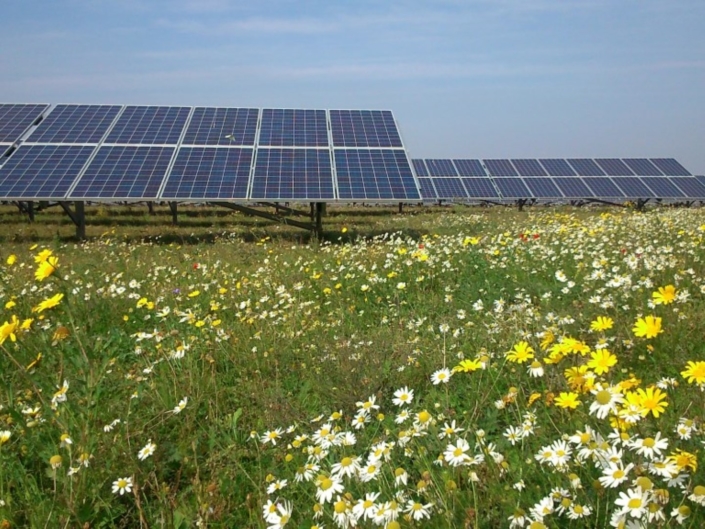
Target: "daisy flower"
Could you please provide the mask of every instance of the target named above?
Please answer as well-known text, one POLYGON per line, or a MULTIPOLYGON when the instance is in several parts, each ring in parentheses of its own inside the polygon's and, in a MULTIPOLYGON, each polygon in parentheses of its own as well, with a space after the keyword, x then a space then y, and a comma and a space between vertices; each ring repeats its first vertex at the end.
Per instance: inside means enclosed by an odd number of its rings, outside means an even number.
POLYGON ((452 375, 451 371, 447 368, 442 368, 433 373, 431 377, 431 380, 434 385, 437 385, 441 383, 447 383, 452 375))
POLYGON ((407 387, 404 387, 394 392, 394 397, 392 401, 396 406, 402 406, 410 404, 412 401, 414 396, 414 392, 407 387))
POLYGON ((151 438, 146 445, 138 452, 138 460, 144 460, 151 456, 154 452, 156 448, 156 444, 152 443, 151 438))
POLYGON ((125 492, 129 493, 132 491, 133 483, 131 477, 127 477, 123 478, 120 478, 113 482, 112 487, 112 493, 123 495, 125 492))

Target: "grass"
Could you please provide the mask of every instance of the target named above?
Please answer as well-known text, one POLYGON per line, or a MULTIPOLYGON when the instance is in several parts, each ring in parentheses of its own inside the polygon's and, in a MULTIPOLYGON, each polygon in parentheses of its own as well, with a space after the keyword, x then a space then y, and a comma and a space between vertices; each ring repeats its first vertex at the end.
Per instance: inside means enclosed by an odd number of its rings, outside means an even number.
POLYGON ((73 241, 74 225, 56 208, 41 212, 33 225, 8 206, 0 208, 0 325, 0 432, 0 506, 0 522, 11 527, 316 527, 373 527, 600 527, 624 523, 702 527, 705 516, 702 462, 705 370, 703 213, 696 209, 613 210, 609 209, 533 208, 523 212, 502 208, 389 208, 330 208, 324 241, 311 240, 306 232, 207 207, 182 208, 178 226, 170 226, 167 207, 149 215, 145 207, 88 208, 88 242, 73 241), (45 249, 59 259, 55 272, 38 281, 36 257, 45 249), (633 328, 647 316, 658 317, 662 332, 638 337, 633 328), (590 409, 604 399, 625 399, 600 416, 590 409), (414 394, 407 405, 394 404, 395 395, 414 394), (611 328, 597 326, 597 317, 611 318, 611 328), (612 467, 624 470, 624 478, 609 478, 612 467), (57 303, 39 312, 43 300, 57 303))

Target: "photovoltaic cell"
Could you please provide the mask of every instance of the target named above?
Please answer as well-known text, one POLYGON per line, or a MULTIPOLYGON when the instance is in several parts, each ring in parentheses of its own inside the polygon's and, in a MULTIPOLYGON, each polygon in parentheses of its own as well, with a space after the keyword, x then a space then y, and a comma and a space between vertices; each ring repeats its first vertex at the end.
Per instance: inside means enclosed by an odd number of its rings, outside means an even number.
POLYGON ((259 109, 247 108, 230 108, 196 107, 194 111, 183 139, 182 144, 187 145, 205 145, 254 146, 259 113, 259 109))
POLYGON ((442 199, 467 198, 467 193, 462 183, 460 178, 454 177, 437 177, 433 179, 434 186, 436 190, 438 198, 442 199))
POLYGON ((141 106, 127 106, 104 142, 108 144, 176 145, 179 141, 191 109, 187 107, 141 106))
POLYGON ((691 176, 691 174, 678 162, 674 159, 670 158, 657 158, 649 160, 663 173, 668 176, 691 176))
POLYGON ((652 198, 656 196, 638 177, 613 177, 612 179, 628 198, 652 198))
POLYGON ((259 148, 257 151, 251 195, 251 199, 286 200, 294 199, 303 200, 334 199, 332 170, 329 149, 299 149, 259 148))
POLYGON ((628 165, 632 170, 635 175, 640 176, 662 176, 662 174, 655 165, 654 165, 647 159, 623 159, 624 163, 628 165))
POLYGON ((605 176, 605 174, 599 166, 591 159, 567 159, 568 163, 573 167, 579 176, 605 176))
POLYGON ((491 176, 518 176, 518 174, 513 166, 509 160, 501 159, 485 159, 484 162, 491 176))
POLYGON ((699 183, 700 183, 705 186, 705 176, 701 175, 700 175, 695 176, 695 177, 699 183))
POLYGON ((489 177, 469 177, 461 179, 463 182, 470 198, 487 198, 491 199, 500 197, 499 196, 489 177))
POLYGON ((621 159, 595 159, 595 161, 603 170, 608 176, 633 176, 634 174, 627 165, 623 163, 621 159))
POLYGON ((430 175, 434 177, 440 177, 457 176, 457 173, 455 167, 450 159, 426 159, 426 165, 428 169, 430 175))
MULTIPOLYGON (((20 138, 48 107, 46 104, 0 104, 0 144, 12 144, 20 138)), ((7 149, 0 146, 0 155, 7 149)))
POLYGON ((260 129, 259 146, 283 146, 324 147, 328 146, 328 136, 326 114, 325 110, 277 109, 263 109, 260 129))
POLYGON ((547 176, 546 172, 538 161, 534 159, 512 159, 511 162, 521 176, 530 177, 538 177, 547 176))
POLYGON ((585 183, 592 191, 596 197, 603 198, 624 198, 625 196, 623 192, 618 188, 610 178, 606 177, 586 177, 582 179, 585 183))
POLYGON ((563 195, 551 178, 547 177, 525 177, 523 180, 526 185, 534 196, 538 198, 563 198, 563 195))
POLYGON ((438 199, 438 196, 432 182, 432 179, 427 177, 419 177, 418 180, 420 187, 421 192, 421 196, 423 200, 434 200, 438 199))
POLYGON ((563 159, 540 159, 539 161, 546 170, 550 176, 577 176, 577 175, 570 165, 563 159))
POLYGON ((403 147, 402 142, 395 122, 392 113, 388 111, 358 110, 330 110, 331 127, 334 147, 403 147))
POLYGON ((77 199, 83 198, 90 199, 156 199, 174 153, 175 147, 121 146, 105 146, 101 146, 70 194, 68 198, 77 199))
POLYGON ((670 180, 683 191, 686 197, 690 198, 705 199, 705 185, 701 184, 695 177, 690 176, 688 177, 671 177, 670 180))
POLYGON ((254 149, 248 148, 181 147, 178 152, 174 163, 160 198, 165 199, 192 199, 196 198, 225 200, 230 199, 247 199, 250 170, 254 149))
POLYGON ((413 159, 412 161, 417 177, 428 177, 429 173, 425 163, 423 159, 413 159))
POLYGON ((96 147, 90 146, 46 145, 24 145, 19 147, 2 167, 0 171, 0 196, 4 199, 16 199, 21 200, 36 199, 59 200, 63 198, 96 147))
POLYGON ((453 162, 460 176, 465 177, 486 177, 487 175, 479 159, 454 159, 453 162))
POLYGON ((397 201, 412 200, 419 200, 420 196, 405 152, 401 150, 383 149, 335 149, 335 159, 339 192, 339 198, 343 200, 393 200, 397 201))
POLYGON ((581 178, 573 177, 554 177, 553 180, 556 185, 566 198, 572 199, 576 198, 591 198, 595 196, 586 185, 581 178))
POLYGON ((684 193, 666 177, 643 177, 641 179, 654 193, 658 198, 684 198, 684 193))
POLYGON ((117 105, 57 105, 30 135, 25 143, 53 143, 76 144, 95 144, 99 143, 119 113, 121 107, 117 105))
POLYGON ((499 190, 500 193, 503 198, 532 198, 533 196, 531 192, 520 178, 493 178, 492 180, 499 190))

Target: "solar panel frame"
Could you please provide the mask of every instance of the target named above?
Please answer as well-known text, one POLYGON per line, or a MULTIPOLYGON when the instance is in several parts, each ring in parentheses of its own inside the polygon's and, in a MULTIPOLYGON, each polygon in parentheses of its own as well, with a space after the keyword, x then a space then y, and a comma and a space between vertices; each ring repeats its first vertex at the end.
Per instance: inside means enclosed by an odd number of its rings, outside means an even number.
POLYGON ((578 176, 606 176, 605 172, 597 165, 593 159, 583 158, 578 159, 565 159, 575 171, 578 176))
POLYGON ((520 176, 527 177, 544 177, 549 176, 537 159, 511 159, 510 161, 517 171, 520 176))
POLYGON ((666 177, 641 177, 642 182, 653 192, 657 198, 671 199, 676 198, 676 199, 685 198, 685 194, 672 182, 666 177))
POLYGON ((509 159, 483 159, 484 164, 487 169, 490 176, 497 177, 518 177, 519 174, 511 163, 509 159))
POLYGON ((456 168, 458 175, 462 177, 487 177, 488 175, 479 159, 452 159, 453 163, 456 168))
POLYGON ((552 177, 573 176, 578 176, 575 171, 565 159, 539 159, 538 161, 546 171, 548 175, 552 177))
POLYGON ((641 199, 650 198, 656 198, 656 194, 638 177, 634 176, 635 177, 612 177, 613 182, 622 190, 627 198, 641 199))
POLYGON ((468 197, 472 199, 482 199, 495 200, 501 198, 490 177, 462 177, 462 180, 468 193, 468 197))
POLYGON ((669 178, 684 194, 687 198, 700 199, 705 199, 705 183, 701 183, 696 177, 690 176, 676 176, 669 178))
POLYGON ((261 113, 259 132, 258 145, 264 147, 328 147, 329 143, 327 115, 325 110, 305 109, 282 109, 264 108, 261 113))
POLYGON ((397 149, 349 149, 334 149, 334 161, 336 169, 338 190, 338 200, 343 201, 364 201, 369 200, 383 202, 392 202, 415 201, 422 200, 405 150, 397 149))
POLYGON ((624 199, 626 196, 622 190, 613 182, 611 178, 606 176, 604 177, 585 177, 581 179, 585 184, 594 194, 595 198, 608 199, 624 199))
POLYGON ((566 199, 575 199, 594 198, 595 195, 586 184, 583 179, 579 177, 562 176, 560 177, 553 177, 553 181, 558 188, 562 193, 566 199))
POLYGON ((62 145, 34 145, 22 144, 0 169, 0 200, 62 200, 94 151, 96 146, 62 145))
POLYGON ((255 143, 260 112, 258 108, 230 107, 195 107, 187 126, 181 143, 185 145, 202 146, 230 146, 253 147, 255 143))
POLYGON ((535 198, 554 199, 560 199, 565 198, 563 194, 550 177, 525 177, 522 179, 535 198))
POLYGON ((417 177, 429 177, 430 175, 424 160, 422 159, 412 159, 412 164, 417 177))
POLYGON ((55 106, 29 136, 24 143, 29 144, 39 144, 43 143, 56 144, 99 144, 123 109, 122 105, 95 105, 61 104, 55 106))
POLYGON ((251 181, 250 200, 293 200, 312 201, 335 200, 334 178, 329 149, 280 148, 276 147, 262 148, 257 149, 251 181))
POLYGON ((435 188, 433 184, 433 179, 429 177, 420 177, 416 180, 418 180, 421 193, 421 197, 423 201, 432 200, 438 200, 439 198, 435 188))
POLYGON ((648 160, 653 164, 666 176, 692 176, 690 172, 686 169, 676 160, 672 158, 652 158, 648 160))
POLYGON ((49 108, 48 104, 6 104, 0 104, 0 154, 4 154, 7 149, 2 150, 3 145, 10 145, 18 141, 41 116, 49 108))
POLYGON ((607 158, 603 159, 596 159, 594 160, 608 176, 634 176, 634 172, 620 159, 614 158, 607 158))
POLYGON ((493 177, 492 181, 499 191, 501 198, 508 199, 520 199, 535 198, 524 182, 522 178, 516 177, 493 177))
POLYGON ((636 176, 663 176, 660 170, 646 158, 626 158, 622 160, 633 172, 636 176))
POLYGON ((403 148, 402 139, 392 112, 388 110, 329 110, 333 147, 370 148, 403 148))
POLYGON ((457 177, 458 174, 452 160, 448 159, 426 159, 425 162, 431 177, 457 177))
POLYGON ((126 106, 116 121, 105 139, 103 144, 112 145, 139 145, 148 146, 152 145, 175 146, 179 143, 192 111, 192 107, 164 106, 132 105, 126 106))
POLYGON ((469 197, 467 191, 463 184, 462 180, 458 177, 434 177, 433 182, 438 198, 442 200, 464 199, 469 197))

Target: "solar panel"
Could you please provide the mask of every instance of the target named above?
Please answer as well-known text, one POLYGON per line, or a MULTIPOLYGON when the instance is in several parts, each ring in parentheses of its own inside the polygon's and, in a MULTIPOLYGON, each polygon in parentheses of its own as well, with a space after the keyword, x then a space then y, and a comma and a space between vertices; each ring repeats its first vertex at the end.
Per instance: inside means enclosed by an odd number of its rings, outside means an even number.
POLYGON ((75 144, 95 144, 99 143, 119 113, 121 106, 115 105, 57 105, 30 135, 25 143, 52 143, 75 144))
POLYGON ((462 183, 460 178, 454 177, 438 177, 433 179, 434 186, 436 190, 438 198, 442 199, 467 198, 467 193, 462 183))
POLYGON ((670 180, 683 191, 686 197, 691 198, 696 198, 700 199, 705 198, 705 185, 701 184, 695 177, 689 176, 691 177, 671 177, 670 180))
POLYGON ((546 172, 537 160, 533 159, 512 159, 511 161, 514 166, 517 170, 520 175, 523 176, 534 177, 547 176, 546 172))
POLYGON ((254 149, 248 148, 182 147, 179 150, 160 197, 164 199, 237 199, 246 200, 250 173, 254 149))
POLYGON ((684 198, 685 196, 683 192, 666 177, 644 177, 640 179, 654 192, 657 197, 664 198, 684 198))
POLYGON ((594 196, 590 189, 585 184, 582 179, 575 177, 554 177, 553 180, 556 185, 566 198, 570 199, 585 198, 590 198, 594 196))
POLYGON ((625 195, 630 198, 652 198, 656 196, 638 177, 613 177, 612 179, 623 191, 625 195))
POLYGON ((456 170, 451 160, 449 159, 426 159, 426 165, 431 176, 438 177, 457 176, 456 170))
POLYGON ((642 176, 662 176, 662 174, 657 167, 652 164, 648 159, 623 159, 624 163, 628 165, 633 171, 635 175, 642 176))
POLYGON ((141 106, 127 106, 116 122, 105 141, 108 144, 177 145, 191 110, 189 107, 141 106))
POLYGON ((438 196, 432 182, 432 178, 422 177, 418 179, 419 183, 421 192, 421 196, 423 200, 434 200, 438 199, 438 196))
POLYGON ((532 198, 533 195, 520 178, 493 178, 493 182, 498 188, 500 193, 503 198, 532 198))
POLYGON ((259 146, 291 146, 314 147, 324 147, 329 145, 327 123, 325 110, 277 109, 263 109, 259 139, 259 146))
POLYGON ((19 147, 0 169, 0 196, 4 199, 16 199, 20 200, 35 199, 58 200, 63 199, 72 184, 96 147, 89 146, 47 145, 24 145, 19 147))
POLYGON ((254 146, 259 113, 259 109, 247 108, 230 108, 196 107, 191 118, 182 142, 186 145, 218 145, 241 146, 254 146))
POLYGON ((599 166, 591 159, 567 159, 568 163, 575 169, 576 173, 580 176, 605 176, 605 174, 599 166))
POLYGON ((701 175, 696 175, 695 177, 700 184, 705 185, 705 176, 701 175))
POLYGON ((650 160, 662 173, 668 176, 691 176, 691 174, 678 162, 674 159, 670 158, 655 158, 650 160))
POLYGON ((575 172, 569 164, 563 159, 540 159, 539 161, 546 170, 550 176, 577 176, 575 172))
POLYGON ((412 162, 414 169, 416 173, 417 177, 428 177, 429 175, 426 165, 423 159, 413 159, 412 162))
POLYGON ((406 154, 403 150, 365 149, 335 149, 335 160, 339 193, 339 198, 345 200, 364 200, 368 199, 401 201, 408 200, 419 200, 420 196, 406 154))
POLYGON ((470 198, 499 198, 497 191, 493 185, 491 179, 487 177, 471 177, 469 178, 463 178, 462 180, 470 198))
POLYGON ((174 153, 175 147, 121 146, 101 146, 92 160, 69 194, 67 198, 104 199, 156 199, 174 153))
POLYGON ((389 111, 359 110, 330 110, 331 127, 334 146, 339 147, 403 147, 393 114, 389 111))
POLYGON ((257 151, 251 195, 251 199, 288 200, 292 199, 303 200, 311 200, 334 199, 333 179, 330 155, 330 151, 326 149, 299 149, 259 148, 257 151))
POLYGON ((620 159, 595 159, 595 161, 604 171, 607 175, 612 176, 633 176, 634 174, 627 165, 623 163, 620 159))
POLYGON ((480 161, 476 159, 454 159, 453 162, 460 176, 465 177, 486 177, 487 175, 480 161))
POLYGON ((527 177, 523 179, 526 185, 534 196, 538 198, 563 198, 563 195, 551 178, 547 177, 527 177))
POLYGON ((484 162, 491 176, 518 176, 518 174, 513 166, 509 160, 501 159, 485 159, 484 162))
MULTIPOLYGON (((0 143, 5 144, 11 144, 18 140, 34 123, 49 106, 45 104, 0 104, 0 143)), ((0 146, 0 154, 4 153, 6 149, 0 146)))
POLYGON ((623 192, 619 189, 609 177, 586 177, 582 179, 585 183, 592 191, 596 197, 605 199, 614 198, 624 198, 625 196, 623 192))

